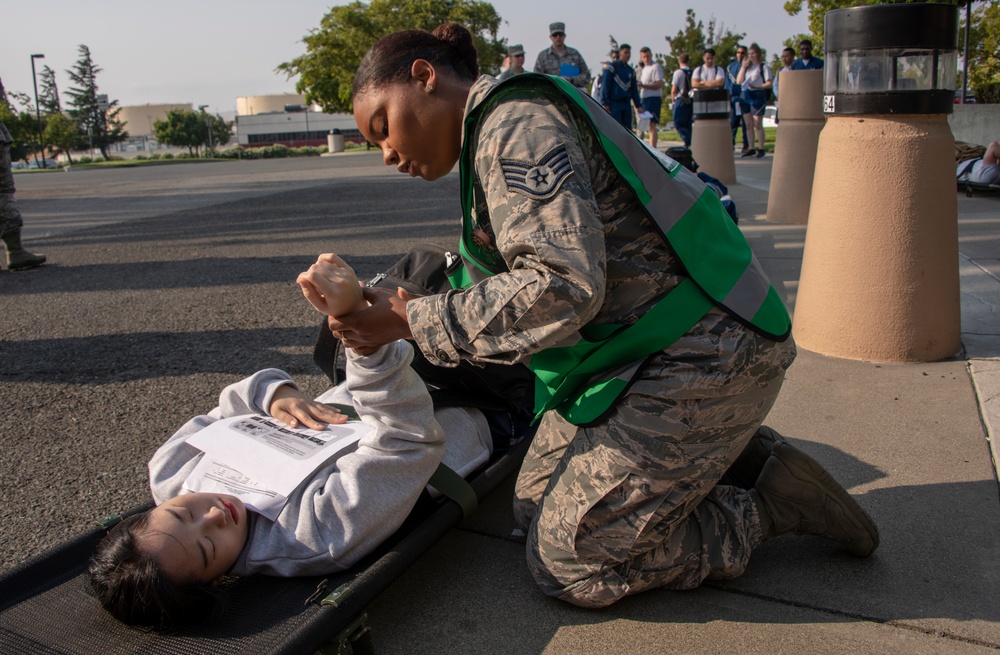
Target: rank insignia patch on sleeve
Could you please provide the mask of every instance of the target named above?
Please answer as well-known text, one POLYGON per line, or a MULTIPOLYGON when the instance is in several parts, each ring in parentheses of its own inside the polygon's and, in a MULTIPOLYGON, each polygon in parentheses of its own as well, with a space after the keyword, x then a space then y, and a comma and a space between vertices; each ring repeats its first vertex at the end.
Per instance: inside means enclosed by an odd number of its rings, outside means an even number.
POLYGON ((572 174, 573 170, 568 152, 565 145, 559 145, 548 152, 535 164, 514 160, 500 158, 500 163, 508 189, 535 200, 542 200, 552 197, 558 190, 564 180, 572 174))

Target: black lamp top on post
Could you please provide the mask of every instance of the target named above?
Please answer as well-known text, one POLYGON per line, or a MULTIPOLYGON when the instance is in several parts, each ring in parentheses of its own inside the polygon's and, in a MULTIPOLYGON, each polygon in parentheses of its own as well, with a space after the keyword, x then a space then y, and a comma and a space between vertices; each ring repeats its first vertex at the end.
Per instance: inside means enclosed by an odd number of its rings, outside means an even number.
POLYGON ((698 118, 705 119, 724 118, 728 119, 730 108, 729 91, 725 88, 713 88, 711 89, 695 89, 693 95, 693 115, 698 118))
POLYGON ((954 5, 924 3, 872 5, 833 10, 825 15, 825 46, 824 114, 950 114, 953 108, 957 78, 958 7, 954 5))

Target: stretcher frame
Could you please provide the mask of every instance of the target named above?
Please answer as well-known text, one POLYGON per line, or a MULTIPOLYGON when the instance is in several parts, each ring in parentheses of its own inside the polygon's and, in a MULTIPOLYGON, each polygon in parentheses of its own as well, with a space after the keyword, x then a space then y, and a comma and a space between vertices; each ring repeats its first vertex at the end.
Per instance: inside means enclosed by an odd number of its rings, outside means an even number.
MULTIPOLYGON (((386 588, 471 511, 469 499, 443 497, 434 501, 425 493, 403 525, 374 552, 347 571, 327 576, 295 578, 280 578, 258 575, 239 578, 227 585, 228 606, 222 618, 208 625, 165 633, 125 626, 107 614, 87 589, 86 569, 93 550, 109 528, 123 517, 151 508, 152 504, 142 506, 57 546, 0 576, 0 653, 97 655, 138 654, 191 655, 209 652, 220 655, 241 653, 300 655, 304 653, 370 653, 375 649, 364 611, 386 588)), ((469 486, 479 502, 518 469, 531 440, 526 439, 468 479, 469 486)))
POLYGON ((960 188, 964 187, 966 193, 966 197, 972 198, 975 193, 996 193, 1000 192, 1000 185, 992 184, 986 184, 978 182, 966 181, 960 183, 960 188))

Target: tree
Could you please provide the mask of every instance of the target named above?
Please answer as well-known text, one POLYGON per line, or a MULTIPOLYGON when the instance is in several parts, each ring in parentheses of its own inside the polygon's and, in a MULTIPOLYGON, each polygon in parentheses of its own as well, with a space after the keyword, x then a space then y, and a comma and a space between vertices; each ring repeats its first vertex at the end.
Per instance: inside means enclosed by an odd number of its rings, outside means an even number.
POLYGON ((66 71, 75 86, 68 91, 71 116, 80 127, 81 136, 86 135, 86 143, 93 147, 97 147, 105 160, 109 159, 109 148, 112 144, 125 140, 128 134, 119 118, 120 108, 117 100, 113 100, 104 105, 98 93, 97 74, 103 70, 93 62, 89 48, 85 45, 79 45, 80 57, 73 69, 66 71))
POLYGON ((167 112, 166 119, 154 121, 153 126, 154 135, 159 143, 180 147, 187 147, 189 152, 193 156, 199 152, 201 146, 207 143, 206 127, 198 112, 187 109, 175 109, 167 112))
POLYGON ((686 13, 686 23, 684 28, 673 37, 664 37, 672 51, 666 55, 657 54, 656 58, 667 72, 680 68, 676 56, 686 52, 690 57, 692 69, 700 64, 704 50, 710 47, 716 51, 716 64, 724 67, 735 58, 736 46, 746 37, 745 33, 734 33, 722 25, 717 25, 715 16, 710 17, 707 28, 702 21, 697 20, 694 10, 688 9, 686 13))
POLYGON ((306 53, 277 67, 289 77, 300 75, 296 89, 305 94, 307 102, 320 104, 327 112, 351 112, 351 92, 355 74, 365 53, 380 38, 394 31, 405 29, 432 30, 441 24, 451 21, 459 22, 472 32, 478 53, 480 69, 485 73, 497 73, 505 52, 505 40, 496 39, 501 19, 490 3, 479 0, 372 0, 368 3, 356 0, 350 4, 332 8, 322 20, 320 28, 311 31, 303 40, 306 45, 306 53))
MULTIPOLYGON (((822 56, 822 45, 824 41, 825 23, 825 16, 827 12, 836 9, 867 5, 882 4, 897 4, 916 2, 922 2, 926 0, 786 0, 784 8, 787 13, 793 16, 797 15, 802 11, 804 6, 808 8, 810 36, 804 35, 793 37, 795 46, 802 37, 812 39, 814 55, 822 56)), ((935 0, 933 1, 964 6, 966 2, 976 0, 935 0)))
POLYGON ((48 114, 46 124, 43 132, 46 145, 57 154, 65 154, 70 164, 72 164, 71 150, 78 146, 80 139, 80 134, 77 124, 66 114, 60 112, 48 114))
POLYGON ((23 161, 27 163, 32 154, 40 149, 38 126, 35 110, 28 95, 14 91, 6 92, 0 80, 0 120, 5 126, 13 139, 11 147, 11 160, 16 161, 23 161), (22 106, 22 110, 18 111, 13 104, 12 99, 22 106))
MULTIPOLYGON (((991 83, 1000 83, 1000 18, 1000 5, 994 1, 979 3, 974 0, 934 0, 948 4, 954 4, 963 7, 969 2, 973 2, 969 50, 969 80, 971 88, 980 88, 991 83)), ((808 7, 809 15, 809 26, 813 36, 814 52, 821 56, 823 51, 825 14, 831 10, 861 5, 884 4, 887 0, 787 0, 783 8, 791 15, 797 15, 804 7, 808 7)), ((964 35, 964 10, 961 14, 961 30, 964 35)), ((922 0, 894 0, 899 3, 919 2, 922 0)), ((963 47, 963 40, 960 34, 959 45, 960 53, 963 47)))
POLYGON ((62 110, 54 71, 47 65, 41 70, 41 88, 38 101, 41 111, 48 114, 59 114, 62 110))
POLYGON ((204 106, 202 106, 197 116, 198 119, 203 126, 204 138, 202 144, 213 148, 223 146, 227 144, 231 138, 232 134, 232 124, 226 121, 219 115, 210 115, 204 111, 204 106))
MULTIPOLYGON (((986 89, 991 86, 1000 88, 1000 4, 993 2, 973 7, 970 21, 968 70, 969 74, 969 89, 975 89, 977 102, 986 101, 986 89)), ((963 11, 962 27, 964 31, 965 20, 963 11)), ((964 45, 960 41, 960 51, 964 45)))

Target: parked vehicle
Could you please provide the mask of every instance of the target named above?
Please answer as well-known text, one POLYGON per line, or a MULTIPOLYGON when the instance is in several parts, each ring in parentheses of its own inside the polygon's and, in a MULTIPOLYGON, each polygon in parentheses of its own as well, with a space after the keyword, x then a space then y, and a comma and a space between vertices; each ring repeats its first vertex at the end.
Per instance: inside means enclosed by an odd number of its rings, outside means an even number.
POLYGON ((61 167, 55 159, 45 158, 35 161, 34 159, 29 162, 28 169, 37 169, 41 168, 48 169, 56 169, 61 167))
POLYGON ((762 121, 763 127, 776 127, 778 123, 774 120, 777 118, 777 107, 772 106, 765 107, 764 115, 762 121))

